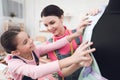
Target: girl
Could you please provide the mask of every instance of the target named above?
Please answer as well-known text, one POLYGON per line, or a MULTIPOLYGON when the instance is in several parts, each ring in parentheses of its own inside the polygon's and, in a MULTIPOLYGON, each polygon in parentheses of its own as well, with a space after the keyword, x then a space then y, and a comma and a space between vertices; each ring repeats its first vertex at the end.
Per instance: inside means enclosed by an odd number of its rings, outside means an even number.
POLYGON ((12 29, 3 33, 1 37, 1 43, 3 47, 6 51, 6 52, 11 54, 8 58, 7 56, 8 61, 7 59, 8 67, 9 71, 12 76, 14 80, 36 80, 41 77, 48 74, 58 71, 59 71, 63 68, 72 64, 81 62, 82 61, 86 61, 91 60, 91 58, 87 56, 84 56, 94 51, 96 50, 94 48, 89 50, 87 50, 87 46, 88 47, 93 44, 91 43, 87 43, 87 42, 82 44, 74 53, 71 57, 66 58, 62 60, 56 60, 52 62, 45 64, 39 65, 39 59, 40 55, 44 54, 52 50, 54 50, 63 46, 60 45, 64 45, 68 43, 68 41, 71 41, 74 37, 78 36, 78 33, 73 34, 75 35, 70 35, 52 44, 36 47, 35 46, 33 43, 33 41, 27 33, 18 29, 12 29))

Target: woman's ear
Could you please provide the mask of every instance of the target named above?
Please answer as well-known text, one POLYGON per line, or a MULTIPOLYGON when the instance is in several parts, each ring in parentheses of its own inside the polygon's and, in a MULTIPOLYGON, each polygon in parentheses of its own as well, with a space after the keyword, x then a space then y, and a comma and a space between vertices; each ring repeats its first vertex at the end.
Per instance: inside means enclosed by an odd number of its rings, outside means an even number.
POLYGON ((63 24, 64 15, 61 15, 60 19, 63 24))
POLYGON ((64 15, 61 15, 61 19, 63 20, 64 19, 64 15))
POLYGON ((21 53, 18 51, 12 51, 11 54, 15 55, 19 55, 21 53))

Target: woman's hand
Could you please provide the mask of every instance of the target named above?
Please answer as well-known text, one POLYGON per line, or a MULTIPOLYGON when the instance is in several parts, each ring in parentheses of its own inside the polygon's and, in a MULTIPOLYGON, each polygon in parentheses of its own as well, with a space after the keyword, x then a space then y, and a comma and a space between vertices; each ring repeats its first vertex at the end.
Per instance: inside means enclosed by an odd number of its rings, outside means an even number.
POLYGON ((86 16, 90 15, 88 16, 94 16, 101 12, 100 9, 96 8, 89 10, 86 14, 86 16))
POLYGON ((89 24, 90 26, 92 21, 87 17, 83 17, 80 21, 80 25, 79 23, 77 30, 74 34, 77 38, 78 37, 83 34, 83 31, 89 24))
POLYGON ((87 18, 83 18, 81 21, 81 23, 77 29, 78 30, 74 33, 68 36, 66 36, 68 41, 70 42, 77 37, 80 37, 78 36, 82 35, 83 31, 84 30, 86 26, 90 25, 92 21, 87 18))

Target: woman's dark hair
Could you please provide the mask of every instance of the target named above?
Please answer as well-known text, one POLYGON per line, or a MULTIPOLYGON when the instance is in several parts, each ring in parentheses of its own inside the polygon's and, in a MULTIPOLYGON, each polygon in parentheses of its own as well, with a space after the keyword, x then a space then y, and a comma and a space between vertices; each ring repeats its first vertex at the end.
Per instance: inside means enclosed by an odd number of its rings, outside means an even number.
POLYGON ((2 46, 5 50, 7 53, 12 53, 10 52, 16 50, 17 44, 16 40, 15 42, 16 37, 18 34, 19 33, 22 31, 18 28, 14 28, 12 29, 8 29, 10 30, 6 31, 1 35, 0 40, 2 46))
POLYGON ((64 13, 62 9, 61 10, 58 6, 54 5, 49 5, 47 6, 43 9, 41 13, 41 17, 46 16, 44 17, 49 16, 56 16, 60 18, 64 13))

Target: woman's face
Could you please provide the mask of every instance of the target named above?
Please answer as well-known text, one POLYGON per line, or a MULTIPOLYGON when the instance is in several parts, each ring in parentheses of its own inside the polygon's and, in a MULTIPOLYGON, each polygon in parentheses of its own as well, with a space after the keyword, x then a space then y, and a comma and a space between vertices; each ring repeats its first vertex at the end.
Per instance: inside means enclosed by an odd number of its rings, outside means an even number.
POLYGON ((49 16, 45 17, 42 17, 43 24, 44 24, 49 32, 56 36, 60 36, 64 34, 63 20, 63 17, 60 18, 56 16, 49 16))

